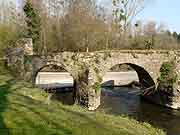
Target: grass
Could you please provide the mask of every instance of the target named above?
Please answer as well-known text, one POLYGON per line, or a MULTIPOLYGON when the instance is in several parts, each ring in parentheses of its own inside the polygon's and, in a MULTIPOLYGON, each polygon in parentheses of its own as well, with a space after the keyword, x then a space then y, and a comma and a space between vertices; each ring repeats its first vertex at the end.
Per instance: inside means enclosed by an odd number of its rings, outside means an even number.
POLYGON ((76 105, 72 106, 65 106, 58 102, 54 101, 50 101, 47 94, 40 90, 36 88, 34 88, 29 84, 25 82, 17 81, 11 76, 8 72, 1 68, 0 71, 0 135, 166 135, 162 130, 155 128, 150 125, 146 123, 140 123, 134 120, 127 117, 117 116, 108 115, 103 113, 97 112, 90 112, 76 105))

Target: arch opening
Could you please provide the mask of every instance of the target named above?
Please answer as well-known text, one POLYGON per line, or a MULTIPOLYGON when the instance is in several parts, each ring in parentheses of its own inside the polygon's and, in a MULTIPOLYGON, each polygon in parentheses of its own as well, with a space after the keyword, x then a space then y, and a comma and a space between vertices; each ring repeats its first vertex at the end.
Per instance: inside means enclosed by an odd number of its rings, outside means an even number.
POLYGON ((51 98, 62 102, 62 103, 70 105, 74 104, 74 80, 72 76, 67 70, 62 67, 58 65, 46 65, 42 67, 35 73, 34 79, 35 85, 39 87, 47 92, 52 94, 52 96, 51 98))
POLYGON ((142 88, 149 88, 154 86, 155 88, 155 83, 154 81, 148 72, 142 67, 135 64, 129 63, 124 63, 122 64, 118 64, 114 66, 111 67, 108 71, 103 78, 103 82, 102 86, 110 86, 114 87, 121 86, 129 86, 134 83, 135 84, 136 84, 142 88))
POLYGON ((131 115, 134 116, 138 113, 145 101, 140 97, 150 94, 154 88, 150 89, 149 88, 153 86, 155 86, 155 84, 152 78, 146 69, 142 67, 135 64, 129 63, 125 63, 121 64, 118 64, 114 66, 111 67, 103 78, 103 81, 101 95, 101 105, 98 109, 104 111, 107 113, 131 115), (103 84, 107 84, 104 87, 103 84))

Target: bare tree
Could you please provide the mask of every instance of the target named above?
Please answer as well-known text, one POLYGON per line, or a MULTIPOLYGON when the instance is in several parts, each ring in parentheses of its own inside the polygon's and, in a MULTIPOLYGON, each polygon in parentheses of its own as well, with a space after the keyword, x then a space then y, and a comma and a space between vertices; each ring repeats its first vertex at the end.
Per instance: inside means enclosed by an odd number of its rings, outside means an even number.
POLYGON ((157 26, 157 25, 155 21, 151 21, 147 22, 144 26, 144 34, 148 36, 151 36, 156 34, 157 32, 157 28, 156 30, 157 26))
POLYGON ((132 22, 135 17, 143 10, 146 2, 146 0, 112 0, 113 6, 113 14, 115 18, 115 22, 120 26, 118 27, 122 30, 120 31, 126 32, 126 31, 128 27, 132 22))

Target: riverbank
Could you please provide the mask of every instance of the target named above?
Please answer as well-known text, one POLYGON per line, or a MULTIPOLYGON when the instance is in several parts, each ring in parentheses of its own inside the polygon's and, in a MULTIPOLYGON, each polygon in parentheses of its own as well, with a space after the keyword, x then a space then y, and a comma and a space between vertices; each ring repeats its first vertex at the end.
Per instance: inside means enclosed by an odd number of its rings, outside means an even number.
POLYGON ((15 80, 8 72, 1 68, 0 71, 0 133, 3 135, 54 135, 52 134, 61 135, 166 135, 162 130, 155 128, 150 125, 146 123, 140 123, 134 120, 127 117, 107 115, 103 113, 97 112, 90 112, 76 105, 72 106, 66 106, 56 101, 49 101, 49 95, 37 88, 33 88, 30 84, 20 81, 15 80))

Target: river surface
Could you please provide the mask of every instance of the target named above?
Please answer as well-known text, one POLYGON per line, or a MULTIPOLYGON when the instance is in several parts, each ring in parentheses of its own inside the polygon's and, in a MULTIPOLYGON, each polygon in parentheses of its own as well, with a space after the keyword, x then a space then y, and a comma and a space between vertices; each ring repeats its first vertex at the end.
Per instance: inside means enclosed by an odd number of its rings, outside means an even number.
MULTIPOLYGON (((141 122, 147 122, 151 124, 156 127, 161 128, 166 131, 169 135, 180 135, 180 111, 176 110, 173 110, 157 105, 151 103, 142 99, 141 98, 139 94, 140 93, 138 89, 133 88, 121 87, 117 87, 115 88, 102 88, 101 101, 101 106, 96 110, 102 112, 103 112, 107 114, 118 115, 126 115, 131 117, 141 122)), ((65 93, 59 93, 53 96, 56 98, 56 99, 64 103, 64 104, 73 105, 72 94, 71 92, 67 92, 65 93)))
MULTIPOLYGON (((143 122, 147 122, 151 124, 156 127, 164 129, 168 134, 169 135, 180 135, 180 111, 176 110, 172 110, 158 105, 153 104, 142 99, 141 98, 139 94, 140 94, 140 90, 139 89, 123 87, 105 88, 106 87, 102 88, 101 101, 101 105, 97 110, 97 111, 104 112, 108 114, 117 115, 126 115, 134 118, 139 121, 143 122)), ((60 92, 54 95, 53 94, 53 98, 58 100, 64 103, 65 104, 72 105, 73 103, 72 92, 68 92, 62 93, 60 92)), ((47 80, 47 75, 44 75, 46 79, 45 81, 49 80, 53 81, 53 80, 48 78, 53 78, 56 80, 57 76, 55 77, 54 75, 48 76, 47 80)), ((121 77, 121 83, 122 81, 123 80, 127 80, 127 76, 129 79, 129 72, 126 76, 124 72, 120 76, 124 73, 124 77, 121 77)), ((72 83, 72 79, 71 78, 70 82, 63 80, 67 83, 72 83)), ((41 83, 44 80, 40 78, 39 79, 41 83)), ((62 78, 66 78, 66 76, 62 76, 62 78)), ((116 75, 113 75, 114 78, 116 78, 116 75)), ((137 78, 138 77, 132 78, 133 80, 137 78)), ((112 80, 113 78, 109 79, 112 80)), ((41 77, 43 76, 42 74, 41 77)))
POLYGON ((169 135, 180 135, 180 111, 168 109, 158 105, 153 104, 149 102, 143 100, 139 95, 139 91, 138 89, 122 87, 120 88, 103 88, 102 91, 101 101, 101 105, 98 110, 98 111, 102 111, 109 114, 118 115, 127 115, 136 119, 139 121, 143 122, 147 122, 151 124, 156 127, 163 128, 168 134, 169 135))

